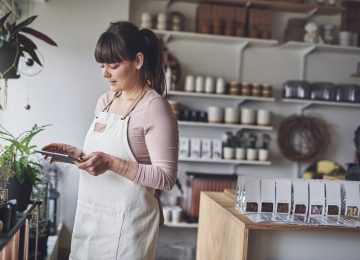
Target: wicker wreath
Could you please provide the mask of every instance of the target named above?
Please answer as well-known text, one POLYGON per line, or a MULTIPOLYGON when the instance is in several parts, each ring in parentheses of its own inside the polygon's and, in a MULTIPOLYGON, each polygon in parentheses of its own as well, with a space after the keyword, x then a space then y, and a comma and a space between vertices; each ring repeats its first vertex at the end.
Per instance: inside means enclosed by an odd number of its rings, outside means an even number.
POLYGON ((317 157, 325 152, 331 140, 331 136, 329 128, 326 122, 322 118, 314 116, 296 115, 291 115, 282 121, 278 130, 278 144, 282 153, 287 159, 300 162, 311 162, 317 157))

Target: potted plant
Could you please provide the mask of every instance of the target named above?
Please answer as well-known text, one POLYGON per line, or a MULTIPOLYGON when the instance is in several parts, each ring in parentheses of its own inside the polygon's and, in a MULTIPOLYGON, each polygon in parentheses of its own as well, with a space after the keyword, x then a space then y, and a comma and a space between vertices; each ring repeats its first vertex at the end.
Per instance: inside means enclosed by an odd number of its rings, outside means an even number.
POLYGON ((233 132, 226 132, 223 136, 223 155, 224 159, 234 159, 235 151, 235 146, 234 137, 232 133, 233 132))
POLYGON ((241 131, 241 130, 236 133, 236 145, 235 158, 239 160, 241 160, 245 159, 246 149, 246 139, 244 135, 241 131))
MULTIPOLYGON (((30 35, 43 41, 52 46, 57 46, 57 44, 50 38, 44 34, 32 28, 28 27, 38 16, 32 16, 17 24, 15 20, 13 23, 9 22, 12 13, 15 17, 15 11, 11 11, 0 18, 0 55, 1 59, 0 66, 0 80, 4 80, 4 93, 7 93, 7 80, 19 78, 18 69, 19 57, 26 57, 25 52, 31 57, 26 60, 26 65, 31 66, 36 63, 42 66, 42 64, 37 54, 37 45, 26 35, 30 35)), ((7 98, 5 95, 4 100, 4 105, 6 108, 6 102, 7 98)))
POLYGON ((256 147, 257 139, 257 135, 253 133, 252 132, 249 136, 249 141, 248 146, 246 152, 246 156, 247 160, 256 160, 257 158, 257 151, 256 147))
POLYGON ((46 126, 39 126, 35 124, 32 129, 24 132, 16 137, 0 125, 0 139, 6 142, 6 144, 0 154, 0 172, 2 189, 8 189, 8 199, 17 199, 17 206, 20 211, 25 210, 29 201, 33 185, 34 185, 38 174, 43 167, 34 159, 34 155, 36 146, 30 143, 34 136, 44 130, 46 126))
POLYGON ((262 142, 260 148, 259 146, 258 155, 260 161, 264 161, 268 160, 269 155, 269 151, 268 150, 269 144, 271 139, 269 134, 263 134, 262 137, 262 142))

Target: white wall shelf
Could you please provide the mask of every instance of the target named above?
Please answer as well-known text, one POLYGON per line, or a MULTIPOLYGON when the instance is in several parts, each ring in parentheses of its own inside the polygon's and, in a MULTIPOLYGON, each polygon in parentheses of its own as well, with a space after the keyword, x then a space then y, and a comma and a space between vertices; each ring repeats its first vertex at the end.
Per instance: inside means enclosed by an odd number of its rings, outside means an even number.
POLYGON ((155 33, 165 38, 165 41, 173 39, 180 39, 185 40, 200 41, 212 43, 231 44, 238 44, 245 43, 249 46, 264 47, 274 46, 280 43, 276 40, 267 40, 251 38, 238 37, 207 34, 204 34, 192 32, 173 31, 165 30, 158 30, 152 29, 155 33))
POLYGON ((314 44, 302 42, 290 41, 282 45, 283 49, 284 48, 296 50, 302 50, 307 49, 313 47, 313 51, 317 51, 328 52, 344 54, 352 54, 356 55, 360 54, 360 48, 351 46, 330 45, 326 44, 314 44))
POLYGON ((312 100, 296 99, 284 99, 282 101, 284 102, 288 102, 302 104, 306 106, 307 107, 313 105, 321 105, 334 106, 338 106, 355 107, 360 107, 360 103, 341 102, 327 101, 312 100))
POLYGON ((168 91, 167 94, 169 96, 182 96, 187 97, 206 98, 226 99, 237 100, 241 100, 248 101, 246 100, 270 102, 275 102, 275 98, 273 97, 268 97, 270 98, 264 97, 246 96, 236 95, 218 94, 198 93, 193 92, 177 91, 168 91))
POLYGON ((272 131, 274 127, 270 126, 264 126, 250 125, 230 124, 213 123, 199 122, 179 121, 178 120, 178 125, 180 126, 199 127, 217 128, 234 129, 244 129, 253 130, 272 131))
POLYGON ((222 164, 241 165, 271 165, 271 162, 269 161, 248 160, 237 160, 217 159, 203 159, 185 158, 179 158, 179 161, 182 162, 204 163, 213 163, 222 164))
POLYGON ((191 228, 196 229, 198 227, 198 223, 191 223, 181 222, 179 223, 164 223, 164 227, 175 228, 191 228))

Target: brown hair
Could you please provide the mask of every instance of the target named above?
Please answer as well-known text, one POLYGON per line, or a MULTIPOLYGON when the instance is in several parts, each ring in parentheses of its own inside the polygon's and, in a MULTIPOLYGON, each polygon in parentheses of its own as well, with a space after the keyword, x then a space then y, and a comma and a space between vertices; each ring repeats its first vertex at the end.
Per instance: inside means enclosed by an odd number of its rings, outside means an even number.
POLYGON ((123 60, 134 61, 137 53, 141 52, 144 56, 144 63, 140 70, 140 74, 144 83, 147 82, 155 91, 161 95, 165 89, 165 80, 163 68, 161 46, 158 38, 150 29, 143 29, 139 30, 137 26, 129 22, 120 21, 116 22, 112 22, 106 31, 102 33, 97 43, 95 50, 95 58, 98 63, 115 63, 123 61, 123 60))

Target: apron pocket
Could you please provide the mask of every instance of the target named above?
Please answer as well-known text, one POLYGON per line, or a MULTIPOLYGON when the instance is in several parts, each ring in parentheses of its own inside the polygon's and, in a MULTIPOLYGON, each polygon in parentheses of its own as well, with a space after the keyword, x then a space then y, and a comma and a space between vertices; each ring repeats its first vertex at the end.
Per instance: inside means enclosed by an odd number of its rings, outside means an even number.
POLYGON ((123 226, 124 214, 122 211, 117 211, 113 209, 87 205, 82 203, 78 203, 76 214, 76 218, 72 237, 71 254, 77 259, 84 259, 88 260, 92 259, 96 260, 100 259, 104 260, 107 259, 111 260, 116 259, 118 250, 122 227, 123 226))

